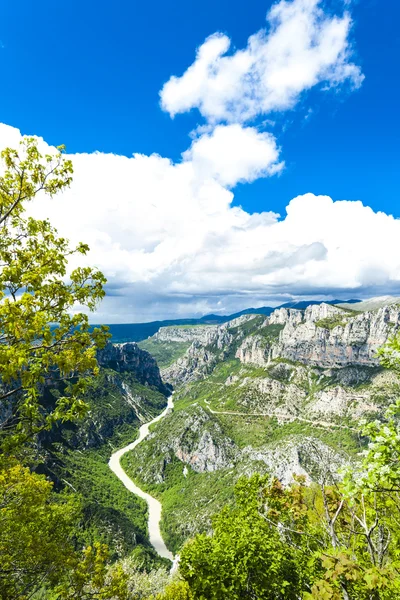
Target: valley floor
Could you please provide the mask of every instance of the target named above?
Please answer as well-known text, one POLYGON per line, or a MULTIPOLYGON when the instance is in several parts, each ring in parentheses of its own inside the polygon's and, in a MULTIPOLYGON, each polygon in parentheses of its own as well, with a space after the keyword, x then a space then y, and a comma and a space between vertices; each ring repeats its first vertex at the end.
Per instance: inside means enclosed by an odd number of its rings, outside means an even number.
POLYGON ((168 404, 166 409, 159 415, 147 423, 140 426, 138 439, 112 454, 109 463, 109 467, 129 491, 145 500, 148 506, 148 525, 149 539, 151 544, 159 555, 172 561, 174 560, 173 554, 167 549, 160 530, 160 525, 162 509, 161 503, 155 498, 138 487, 125 472, 120 463, 122 456, 135 448, 150 434, 150 426, 164 418, 169 411, 173 409, 173 399, 172 395, 168 399, 168 404))

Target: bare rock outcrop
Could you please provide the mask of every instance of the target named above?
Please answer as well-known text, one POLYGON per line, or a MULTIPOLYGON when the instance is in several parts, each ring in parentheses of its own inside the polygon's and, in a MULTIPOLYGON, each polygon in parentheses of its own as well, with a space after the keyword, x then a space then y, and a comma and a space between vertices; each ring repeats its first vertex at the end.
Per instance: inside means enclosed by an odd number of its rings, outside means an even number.
POLYGON ((133 342, 118 344, 107 343, 104 349, 98 351, 97 357, 99 365, 103 367, 110 368, 120 373, 127 372, 133 373, 138 382, 144 385, 148 385, 154 387, 167 396, 170 392, 170 388, 163 383, 158 366, 155 360, 149 353, 142 349, 133 342))
POLYGON ((173 342, 184 343, 196 341, 206 345, 208 340, 213 335, 218 328, 218 326, 208 325, 201 325, 193 327, 183 326, 177 326, 161 327, 158 332, 151 338, 159 342, 173 342))
POLYGON ((270 346, 266 344, 265 340, 261 335, 247 336, 237 350, 235 356, 243 363, 248 363, 260 366, 266 366, 269 362, 270 346))
MULTIPOLYGON (((272 349, 271 358, 283 358, 322 367, 341 367, 349 365, 358 365, 375 366, 379 364, 379 360, 376 355, 377 349, 385 343, 389 336, 397 332, 400 327, 400 311, 398 306, 392 306, 384 307, 375 312, 368 312, 354 315, 327 305, 322 304, 318 306, 309 306, 304 313, 304 320, 296 323, 291 315, 287 315, 287 320, 277 342, 272 349), (339 319, 337 325, 333 319, 339 319)), ((275 318, 273 313, 270 318, 275 318)))
POLYGON ((162 370, 162 375, 164 380, 173 385, 180 385, 192 382, 205 377, 211 373, 217 363, 224 360, 228 354, 232 344, 237 338, 243 337, 240 326, 254 319, 255 315, 243 315, 231 321, 218 326, 202 327, 202 335, 195 339, 183 357, 179 358, 173 365, 162 370))

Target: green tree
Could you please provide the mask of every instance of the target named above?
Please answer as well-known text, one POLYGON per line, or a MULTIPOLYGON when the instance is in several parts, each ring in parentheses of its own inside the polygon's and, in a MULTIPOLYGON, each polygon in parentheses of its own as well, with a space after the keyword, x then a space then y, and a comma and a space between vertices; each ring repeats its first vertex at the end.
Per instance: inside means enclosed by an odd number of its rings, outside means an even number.
POLYGON ((226 508, 213 520, 213 535, 199 535, 185 546, 182 552, 180 574, 187 583, 195 600, 216 599, 261 599, 370 600, 388 600, 400 595, 400 535, 398 499, 390 495, 365 491, 349 496, 344 486, 307 486, 302 479, 285 488, 278 480, 255 475, 249 479, 243 478, 237 482, 235 507, 226 508))
MULTIPOLYGON (((167 585, 165 591, 155 597, 155 600, 193 600, 193 596, 187 583, 188 582, 176 580, 167 585)), ((150 597, 150 600, 153 600, 154 597, 150 597)))
POLYGON ((62 146, 55 154, 42 155, 34 138, 25 138, 19 150, 7 149, 1 153, 0 200, 0 595, 3 600, 32 598, 35 593, 45 589, 45 597, 57 599, 88 598, 127 598, 126 577, 121 568, 110 569, 107 563, 108 550, 100 544, 87 547, 81 552, 74 548, 74 533, 80 515, 73 499, 54 494, 52 483, 22 465, 17 459, 30 459, 26 449, 43 429, 51 428, 53 423, 79 419, 87 408, 81 396, 92 377, 97 373, 96 350, 106 343, 108 335, 105 327, 90 331, 87 314, 75 312, 78 306, 93 310, 104 295, 105 278, 98 270, 85 267, 68 272, 68 260, 74 253, 86 254, 89 248, 83 243, 71 249, 67 240, 59 236, 49 222, 25 216, 26 205, 38 194, 55 195, 71 184, 72 163, 64 158, 62 146), (57 392, 55 402, 45 405, 44 391, 50 387, 57 392))
POLYGON ((69 258, 74 254, 86 254, 89 246, 81 244, 71 249, 67 240, 59 236, 48 220, 37 220, 25 215, 26 206, 39 194, 55 195, 70 185, 73 171, 71 162, 63 157, 63 146, 54 154, 41 155, 35 138, 24 138, 19 150, 7 149, 1 153, 2 169, 0 180, 0 413, 3 417, 0 426, 0 443, 4 449, 19 447, 42 429, 51 427, 53 422, 75 419, 83 415, 86 407, 81 397, 89 376, 97 371, 96 346, 103 346, 107 337, 105 328, 90 331, 87 314, 72 312, 78 305, 93 310, 104 295, 103 286, 106 280, 99 270, 86 267, 67 272, 69 258), (55 388, 62 381, 61 392, 54 407, 44 409, 41 401, 43 390, 49 383, 55 388))
POLYGON ((79 515, 77 506, 71 498, 66 499, 59 495, 52 494, 52 483, 17 462, 3 459, 0 464, 0 595, 3 600, 14 599, 26 600, 42 589, 48 590, 47 597, 69 600, 75 598, 116 598, 124 600, 127 593, 126 576, 120 567, 110 571, 107 563, 108 555, 106 547, 99 544, 85 548, 82 553, 74 549, 74 528, 79 515))
POLYGON ((213 535, 200 534, 183 548, 179 572, 187 583, 195 599, 207 599, 218 600, 223 599, 238 600, 244 598, 257 598, 261 600, 297 599, 302 588, 303 557, 284 541, 278 529, 267 521, 260 510, 260 498, 267 483, 267 478, 256 475, 251 480, 241 479, 236 487, 235 494, 235 506, 225 508, 213 519, 213 535))

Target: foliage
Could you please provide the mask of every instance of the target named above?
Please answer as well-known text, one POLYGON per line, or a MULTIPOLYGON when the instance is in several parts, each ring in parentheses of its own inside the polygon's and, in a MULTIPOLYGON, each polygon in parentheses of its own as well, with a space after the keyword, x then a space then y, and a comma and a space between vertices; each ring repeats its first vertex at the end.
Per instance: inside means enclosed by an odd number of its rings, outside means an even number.
POLYGON ((12 598, 27 599, 44 586, 49 586, 55 590, 56 597, 66 599, 92 597, 90 590, 96 589, 97 598, 124 598, 126 586, 124 577, 120 571, 116 572, 109 576, 107 564, 108 554, 106 548, 98 544, 86 548, 82 554, 75 551, 73 541, 73 525, 77 517, 77 505, 72 498, 68 499, 52 494, 52 484, 42 476, 31 472, 14 460, 3 458, 0 470, 0 596, 5 599, 12 598))
POLYGON ((371 440, 364 454, 363 466, 356 478, 353 472, 347 472, 346 481, 349 493, 354 494, 361 491, 376 492, 384 494, 400 494, 400 399, 395 404, 391 405, 386 412, 384 422, 375 421, 366 425, 362 433, 371 440))
POLYGON ((215 600, 226 598, 233 600, 244 598, 275 599, 298 599, 301 588, 304 558, 283 542, 278 529, 270 526, 259 511, 259 487, 266 482, 257 476, 248 482, 241 480, 236 489, 236 505, 231 508, 225 508, 213 521, 213 535, 200 534, 184 547, 181 558, 180 573, 187 582, 195 598, 215 600))
POLYGON ((265 338, 267 342, 271 342, 275 340, 280 337, 279 336, 280 332, 284 329, 284 325, 282 324, 271 324, 260 328, 257 332, 257 333, 265 338))
POLYGON ((191 344, 191 342, 167 342, 149 338, 149 339, 139 342, 139 347, 148 352, 155 358, 159 367, 162 368, 168 367, 184 354, 191 344))
POLYGON ((4 598, 24 596, 33 588, 39 586, 44 575, 48 572, 52 578, 62 565, 69 553, 65 548, 65 541, 74 516, 74 506, 70 503, 49 503, 52 485, 43 478, 31 473, 15 461, 8 465, 3 463, 0 475, 0 528, 1 532, 0 545, 0 596, 4 598), (14 568, 17 563, 18 569, 14 568))
POLYGON ((156 600, 193 600, 193 596, 191 592, 188 584, 184 581, 174 581, 167 586, 165 590, 162 594, 157 595, 156 600))
POLYGON ((89 374, 97 371, 96 347, 104 344, 107 337, 106 328, 89 329, 87 314, 70 312, 77 304, 92 310, 103 296, 104 276, 97 270, 86 267, 79 267, 71 272, 66 280, 68 258, 75 253, 86 255, 89 246, 82 244, 71 250, 66 239, 57 236, 57 232, 47 220, 38 220, 25 216, 26 205, 39 193, 53 196, 71 184, 72 163, 62 157, 63 147, 59 147, 58 153, 42 155, 34 138, 24 138, 20 150, 6 149, 0 154, 5 169, 0 181, 0 369, 1 382, 0 400, 7 417, 1 426, 3 447, 18 447, 40 430, 59 420, 64 421, 82 416, 86 407, 81 398, 89 374), (63 381, 62 391, 52 411, 46 412, 41 405, 42 389, 50 383, 54 386, 63 381))
POLYGON ((265 319, 265 316, 261 315, 249 315, 248 319, 238 325, 234 325, 233 327, 229 327, 228 330, 231 335, 235 336, 240 333, 242 338, 253 333, 258 329, 265 319))
POLYGON ((334 316, 328 317, 315 321, 315 326, 318 327, 327 329, 331 330, 338 326, 345 327, 346 323, 342 320, 340 319, 338 314, 338 316, 334 316))
POLYGON ((129 597, 138 600, 146 599, 161 594, 166 587, 170 580, 170 576, 166 567, 160 567, 150 570, 143 568, 143 564, 138 560, 137 556, 130 556, 119 563, 126 577, 129 597))
POLYGON ((249 479, 241 478, 236 487, 236 506, 224 509, 213 521, 213 535, 200 534, 183 548, 181 558, 180 573, 187 582, 195 599, 252 598, 288 599, 293 598, 336 600, 385 600, 399 595, 400 589, 398 574, 400 566, 399 546, 400 532, 397 520, 398 498, 360 496, 350 501, 339 487, 318 486, 307 487, 300 479, 294 484, 285 488, 276 480, 256 475, 249 479))
POLYGON ((145 502, 127 490, 107 466, 111 452, 135 440, 140 423, 136 410, 150 419, 164 408, 166 401, 161 393, 137 382, 131 372, 119 373, 111 369, 100 368, 100 373, 90 384, 82 397, 90 410, 79 423, 64 423, 58 430, 54 428, 41 437, 41 446, 45 452, 43 468, 68 494, 80 497, 81 518, 75 527, 75 537, 79 546, 91 545, 97 541, 108 545, 112 560, 126 556, 140 545, 151 563, 157 564, 159 559, 147 540, 147 508, 145 502), (130 401, 133 396, 136 408, 130 401))
POLYGON ((97 541, 105 544, 110 548, 111 558, 115 559, 125 556, 141 543, 148 548, 147 533, 147 508, 145 502, 128 491, 109 469, 107 462, 99 453, 92 450, 81 453, 76 451, 70 452, 64 457, 65 465, 61 471, 68 484, 66 492, 74 497, 79 496, 81 512, 81 527, 75 527, 77 543, 81 546, 91 545, 97 541))

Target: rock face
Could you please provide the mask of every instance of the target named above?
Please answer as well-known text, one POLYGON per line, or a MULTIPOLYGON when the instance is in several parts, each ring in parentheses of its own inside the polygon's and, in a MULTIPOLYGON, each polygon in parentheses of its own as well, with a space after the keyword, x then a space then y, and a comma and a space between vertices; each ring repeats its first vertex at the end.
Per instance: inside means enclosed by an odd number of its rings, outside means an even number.
POLYGON ((187 351, 185 355, 177 360, 174 364, 162 370, 163 379, 173 385, 189 383, 205 377, 211 373, 218 361, 217 356, 198 342, 194 342, 187 351))
POLYGON ((224 360, 228 355, 234 342, 238 339, 242 339, 244 334, 239 327, 254 319, 255 315, 242 315, 236 319, 219 326, 202 327, 202 332, 193 342, 183 357, 179 358, 173 365, 162 370, 163 380, 175 386, 189 383, 205 377, 211 373, 217 363, 224 360))
POLYGON ((140 384, 154 387, 166 396, 170 393, 170 388, 163 383, 158 366, 154 358, 147 352, 139 348, 137 344, 133 342, 118 344, 107 343, 104 349, 100 350, 97 357, 100 366, 112 369, 120 373, 129 372, 133 374, 140 384))
POLYGON ((380 361, 376 356, 377 349, 385 343, 390 335, 396 334, 400 327, 400 311, 398 306, 392 306, 384 307, 375 312, 365 312, 354 316, 329 305, 322 304, 318 306, 310 306, 304 311, 302 320, 291 311, 280 310, 277 316, 274 312, 269 319, 270 324, 276 320, 285 325, 279 337, 278 343, 273 346, 270 358, 273 359, 278 357, 322 367, 341 367, 349 365, 378 366, 380 361))
POLYGON ((356 313, 323 303, 319 305, 312 305, 303 310, 281 308, 275 311, 266 319, 252 315, 245 315, 223 325, 197 328, 166 328, 158 334, 162 340, 186 341, 193 340, 186 354, 162 372, 164 380, 176 385, 182 385, 208 376, 213 370, 216 364, 224 360, 234 351, 234 355, 244 364, 251 364, 263 367, 269 366, 273 360, 282 359, 322 368, 340 368, 350 366, 377 367, 379 363, 376 353, 389 337, 400 330, 400 305, 390 305, 371 312, 356 313), (251 331, 251 323, 255 324, 251 331))
POLYGON ((214 419, 210 413, 198 405, 194 405, 189 409, 168 415, 154 432, 149 435, 145 444, 135 450, 135 468, 142 479, 148 483, 160 483, 164 482, 165 469, 175 458, 179 460, 187 467, 198 473, 214 472, 227 467, 233 467, 239 454, 239 450, 232 440, 224 434, 218 421, 214 419))
POLYGON ((272 448, 262 448, 256 450, 249 446, 244 448, 242 456, 259 463, 264 463, 266 471, 274 475, 285 485, 292 483, 295 476, 304 476, 307 483, 332 479, 338 471, 346 462, 345 457, 320 441, 313 438, 304 437, 296 439, 289 440, 272 448))
POLYGON ((264 326, 279 325, 283 327, 277 339, 267 345, 261 336, 254 335, 246 338, 235 353, 241 362, 265 366, 275 359, 283 359, 321 367, 344 367, 349 365, 370 366, 379 366, 379 360, 376 355, 377 349, 383 345, 390 336, 398 332, 400 328, 400 308, 396 305, 384 307, 376 311, 357 314, 351 313, 327 304, 309 306, 305 311, 281 308, 266 319, 264 326))
POLYGON ((400 394, 400 379, 388 371, 380 373, 376 352, 390 336, 400 331, 400 306, 393 304, 369 312, 357 313, 326 304, 308 306, 305 310, 280 308, 267 317, 247 315, 221 326, 207 328, 191 345, 184 356, 163 371, 163 377, 184 391, 186 385, 210 377, 221 363, 236 357, 244 367, 241 371, 232 363, 235 373, 227 371, 224 379, 218 379, 211 403, 214 409, 267 415, 286 420, 302 419, 312 424, 317 420, 340 422, 347 418, 359 421, 362 417, 379 413, 400 394))
POLYGON ((266 345, 264 340, 261 336, 253 335, 255 336, 250 336, 244 339, 243 343, 241 344, 236 352, 235 357, 239 359, 243 363, 247 363, 262 366, 267 365, 269 361, 270 345, 266 345))
POLYGON ((203 409, 199 408, 194 415, 189 415, 186 422, 181 436, 173 440, 171 446, 177 458, 188 465, 195 471, 200 473, 216 471, 222 468, 233 467, 237 450, 234 443, 228 438, 223 435, 218 423, 210 418, 210 417, 203 409))
POLYGON ((205 326, 188 327, 182 326, 178 327, 174 326, 166 327, 161 327, 157 333, 153 337, 154 341, 165 342, 177 342, 182 343, 197 341, 206 345, 208 339, 215 331, 219 327, 210 325, 203 325, 205 326))

